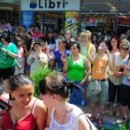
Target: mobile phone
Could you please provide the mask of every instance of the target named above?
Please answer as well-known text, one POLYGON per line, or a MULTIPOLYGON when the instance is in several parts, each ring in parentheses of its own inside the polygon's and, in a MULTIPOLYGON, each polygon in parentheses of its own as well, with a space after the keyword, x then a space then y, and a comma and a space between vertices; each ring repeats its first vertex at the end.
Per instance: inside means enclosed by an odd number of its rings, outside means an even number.
POLYGON ((5 113, 8 112, 12 107, 12 106, 6 102, 0 99, 0 116, 2 116, 5 111, 5 113))

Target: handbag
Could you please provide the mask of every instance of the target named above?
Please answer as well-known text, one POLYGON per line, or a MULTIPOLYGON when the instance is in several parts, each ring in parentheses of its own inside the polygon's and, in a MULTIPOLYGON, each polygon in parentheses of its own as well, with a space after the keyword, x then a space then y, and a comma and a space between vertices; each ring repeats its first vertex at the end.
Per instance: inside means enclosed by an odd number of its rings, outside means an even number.
POLYGON ((101 91, 101 86, 100 81, 96 80, 91 81, 88 85, 88 91, 93 94, 96 95, 100 93, 101 91))

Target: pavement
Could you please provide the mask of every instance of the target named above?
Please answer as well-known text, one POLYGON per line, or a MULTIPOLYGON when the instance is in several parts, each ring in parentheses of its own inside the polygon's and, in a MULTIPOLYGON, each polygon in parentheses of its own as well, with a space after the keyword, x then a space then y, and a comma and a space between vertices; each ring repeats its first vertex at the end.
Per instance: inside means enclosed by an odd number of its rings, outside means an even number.
MULTIPOLYGON (((93 124, 95 125, 98 130, 126 130, 128 129, 121 129, 120 124, 121 123, 124 121, 120 118, 112 117, 109 116, 109 107, 107 106, 106 105, 105 109, 103 121, 103 125, 100 127, 98 124, 98 120, 94 120, 93 124)), ((91 111, 89 107, 90 106, 85 106, 87 107, 80 107, 84 112, 84 114, 85 112, 87 116, 90 117, 91 116, 90 112, 91 114, 90 110, 91 111)), ((128 130, 129 130, 130 130, 129 128, 128 130)))

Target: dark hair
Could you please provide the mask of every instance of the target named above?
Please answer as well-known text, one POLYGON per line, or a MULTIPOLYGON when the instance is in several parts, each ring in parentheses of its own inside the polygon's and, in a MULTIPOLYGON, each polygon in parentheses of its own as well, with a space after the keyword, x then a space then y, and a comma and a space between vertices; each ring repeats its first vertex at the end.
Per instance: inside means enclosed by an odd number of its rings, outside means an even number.
POLYGON ((21 26, 26 30, 27 30, 27 27, 24 25, 21 26))
POLYGON ((2 31, 1 38, 3 39, 7 42, 10 43, 11 41, 11 34, 9 32, 5 31, 3 33, 2 31))
POLYGON ((41 80, 39 86, 39 92, 44 95, 45 94, 47 93, 51 94, 55 94, 59 95, 63 98, 67 98, 69 97, 69 93, 71 93, 73 88, 74 88, 78 89, 82 91, 80 86, 75 84, 72 82, 66 82, 64 79, 63 75, 62 75, 58 73, 56 74, 52 74, 41 80))
POLYGON ((23 74, 19 74, 17 75, 16 75, 10 78, 9 81, 9 86, 11 91, 15 91, 16 89, 25 85, 32 84, 32 86, 34 86, 32 81, 27 75, 23 74))
POLYGON ((36 25, 35 28, 38 28, 40 31, 40 26, 38 25, 36 25))
POLYGON ((74 41, 70 43, 70 49, 73 45, 77 45, 76 46, 80 53, 81 49, 80 44, 78 42, 74 41))
POLYGON ((112 39, 116 40, 117 42, 117 47, 119 50, 120 46, 120 41, 118 37, 115 36, 110 39, 110 43, 108 47, 109 50, 112 51, 112 47, 111 43, 112 39))
POLYGON ((47 41, 46 37, 42 36, 41 38, 40 36, 40 42, 44 41, 45 43, 47 41))
POLYGON ((64 77, 63 76, 59 74, 60 75, 54 74, 47 76, 46 78, 40 81, 39 88, 40 93, 45 94, 47 93, 52 94, 57 94, 64 98, 67 98, 69 95, 69 89, 68 91, 67 85, 64 80, 64 77))

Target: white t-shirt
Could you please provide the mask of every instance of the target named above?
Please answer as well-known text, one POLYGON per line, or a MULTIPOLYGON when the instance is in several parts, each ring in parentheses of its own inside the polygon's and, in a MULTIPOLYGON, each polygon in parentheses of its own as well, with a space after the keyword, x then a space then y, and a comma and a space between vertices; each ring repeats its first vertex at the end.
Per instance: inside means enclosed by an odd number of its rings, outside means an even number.
POLYGON ((46 54, 42 52, 37 56, 35 52, 33 50, 28 59, 28 63, 32 57, 33 58, 35 59, 31 65, 31 70, 30 71, 31 73, 36 71, 38 68, 42 67, 46 68, 48 65, 48 58, 46 54), (44 67, 40 61, 39 62, 38 56, 42 61, 43 59, 46 64, 44 67))

